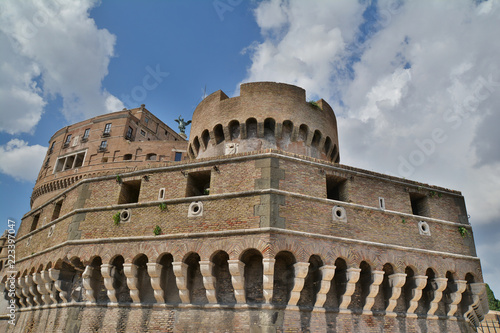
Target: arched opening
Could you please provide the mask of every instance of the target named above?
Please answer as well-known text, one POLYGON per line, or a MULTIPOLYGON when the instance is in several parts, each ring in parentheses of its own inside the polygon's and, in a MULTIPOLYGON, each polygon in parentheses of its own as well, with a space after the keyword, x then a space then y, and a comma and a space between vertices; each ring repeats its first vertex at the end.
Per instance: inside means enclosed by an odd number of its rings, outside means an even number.
POLYGON ((321 139, 322 135, 320 131, 319 130, 315 130, 315 132, 314 132, 311 144, 314 147, 319 147, 319 146, 321 139))
POLYGON ((436 310, 436 315, 445 315, 448 311, 449 309, 447 305, 451 303, 452 303, 451 295, 455 290, 455 280, 453 272, 447 271, 445 276, 447 279, 447 286, 445 290, 443 292, 443 296, 439 304, 439 307, 437 311, 436 310))
POLYGON ((349 305, 348 309, 362 309, 365 304, 366 298, 369 293, 370 286, 372 281, 372 272, 371 267, 366 261, 362 261, 359 267, 361 270, 359 279, 355 286, 355 291, 352 297, 351 303, 349 305))
POLYGON ((276 124, 275 120, 271 118, 267 118, 264 122, 264 134, 266 138, 269 137, 274 137, 275 135, 275 124, 276 124))
POLYGON ((304 124, 303 124, 301 125, 300 125, 298 134, 297 141, 306 141, 307 139, 308 130, 308 126, 304 124))
POLYGON ((381 286, 381 293, 383 298, 383 302, 382 307, 380 310, 385 310, 389 304, 389 300, 392 295, 392 288, 390 284, 389 277, 390 276, 394 274, 394 270, 393 266, 389 263, 386 263, 383 267, 384 275, 383 280, 381 286))
POLYGON ((285 120, 282 125, 282 145, 287 145, 290 143, 293 131, 293 123, 290 121, 289 120, 285 120))
POLYGON ((229 267, 228 263, 229 257, 227 253, 223 251, 219 251, 218 253, 213 256, 212 261, 214 265, 213 268, 213 275, 215 278, 215 286, 217 301, 220 304, 235 304, 236 300, 234 295, 234 291, 231 280, 231 275, 229 271, 229 267))
POLYGON ((290 293, 293 287, 294 283, 295 272, 293 266, 296 262, 293 254, 287 251, 282 251, 277 254, 275 258, 274 273, 273 292, 272 303, 279 305, 286 305, 290 297, 290 293))
POLYGON ((210 137, 209 136, 209 132, 208 130, 204 130, 202 133, 201 137, 203 144, 205 148, 205 150, 208 146, 209 141, 210 137))
POLYGON ((432 268, 428 268, 426 272, 427 280, 427 281, 426 285, 422 291, 422 296, 420 300, 418 309, 419 313, 427 313, 430 307, 430 304, 433 298, 434 290, 433 286, 435 285, 434 280, 436 276, 435 272, 432 268))
POLYGON ((176 278, 174 273, 172 264, 173 260, 173 256, 168 253, 161 256, 159 262, 162 266, 161 276, 161 280, 160 285, 164 292, 164 298, 166 303, 173 304, 178 304, 182 301, 179 296, 179 291, 176 282, 176 278))
POLYGON ((240 136, 240 123, 236 120, 234 120, 229 123, 229 130, 231 138, 229 139, 233 140, 238 139, 240 136))
POLYGON ((155 303, 156 301, 154 295, 154 291, 151 284, 151 279, 147 270, 148 257, 144 254, 140 254, 132 263, 137 266, 137 288, 139 292, 139 296, 141 303, 155 303))
POLYGON ((192 253, 183 261, 188 265, 187 274, 187 287, 189 291, 190 295, 190 300, 192 304, 205 304, 209 302, 206 296, 206 290, 203 283, 203 276, 202 276, 199 263, 200 259, 199 255, 196 253, 192 253))
POLYGON ((146 160, 152 161, 156 161, 157 157, 157 154, 153 153, 150 153, 146 155, 146 160))
POLYGON ((61 288, 65 294, 67 301, 70 302, 72 301, 79 302, 83 300, 83 295, 82 274, 84 271, 84 266, 81 262, 79 258, 74 258, 69 262, 63 261, 61 267, 60 271, 59 280, 61 280, 61 288))
POLYGON ((197 154, 199 153, 200 146, 200 142, 199 141, 198 136, 196 136, 193 141, 194 152, 197 154))
POLYGON ((101 257, 97 256, 92 261, 90 265, 93 269, 92 279, 95 281, 95 285, 96 287, 94 291, 94 296, 97 303, 108 303, 109 299, 107 295, 107 290, 104 284, 104 279, 101 273, 101 269, 102 261, 101 257))
POLYGON ((462 295, 462 300, 461 300, 459 309, 460 309, 462 315, 464 315, 469 309, 470 305, 474 302, 470 284, 475 283, 475 279, 473 275, 474 274, 468 273, 465 275, 466 287, 466 288, 462 295))
POLYGON ((413 269, 411 267, 407 266, 405 269, 406 279, 404 286, 402 288, 402 294, 400 298, 404 299, 405 305, 403 312, 404 311, 408 309, 410 305, 410 301, 413 297, 412 292, 413 288, 415 288, 415 273, 413 269))
POLYGON ((323 147, 323 151, 327 158, 328 158, 328 153, 330 150, 332 146, 332 142, 331 138, 327 136, 325 142, 324 146, 323 147))
POLYGON ((331 160, 335 162, 336 163, 338 163, 338 158, 337 154, 338 156, 337 146, 338 145, 334 144, 333 149, 331 155, 331 160))
POLYGON ((317 255, 312 255, 309 259, 309 263, 308 272, 306 277, 304 281, 304 285, 300 295, 300 298, 297 304, 300 307, 310 308, 313 307, 316 301, 316 296, 319 290, 321 285, 322 275, 320 269, 323 265, 321 258, 317 255))
POLYGON ((257 120, 254 118, 249 118, 248 120, 247 118, 246 124, 247 138, 253 138, 257 137, 257 120))
POLYGON ((190 146, 189 144, 188 152, 189 156, 194 159, 197 156, 194 153, 194 151, 191 144, 190 146))
POLYGON ((224 135, 223 128, 221 124, 219 124, 215 126, 213 130, 214 134, 214 136, 216 144, 218 144, 224 141, 224 135))
POLYGON ((338 308, 340 303, 341 296, 345 293, 347 282, 347 265, 344 259, 338 258, 335 262, 335 267, 336 265, 334 276, 331 282, 331 285, 328 293, 327 294, 327 298, 325 304, 324 303, 325 308, 338 308))
POLYGON ((263 271, 262 254, 258 250, 254 249, 249 249, 243 253, 241 257, 241 261, 245 264, 244 269, 245 292, 246 296, 247 303, 254 304, 259 303, 263 303, 264 299, 263 294, 263 271))
POLYGON ((115 291, 116 298, 119 303, 131 303, 132 301, 130 295, 130 291, 127 284, 126 277, 123 270, 124 258, 120 255, 113 259, 111 265, 115 268, 112 270, 113 276, 113 288, 115 291))

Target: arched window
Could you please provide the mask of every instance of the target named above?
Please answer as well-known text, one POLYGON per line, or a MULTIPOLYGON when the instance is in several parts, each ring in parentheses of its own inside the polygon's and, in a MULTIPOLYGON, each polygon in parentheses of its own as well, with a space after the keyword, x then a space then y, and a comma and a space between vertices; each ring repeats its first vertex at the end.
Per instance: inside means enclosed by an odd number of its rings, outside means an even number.
POLYGON ((201 138, 203 143, 205 147, 205 150, 208 146, 209 140, 210 139, 208 130, 204 130, 202 133, 201 138))
POLYGON ((234 120, 229 123, 229 130, 231 138, 230 138, 231 140, 238 139, 240 136, 240 125, 238 121, 236 120, 234 120))
POLYGON ((214 131, 214 135, 216 143, 217 144, 218 144, 224 141, 224 135, 223 128, 221 124, 219 124, 215 126, 213 130, 214 131))
POLYGON ((249 118, 248 120, 247 118, 246 124, 247 138, 257 137, 257 120, 254 118, 249 118))
POLYGON ((264 299, 263 294, 263 271, 262 254, 258 250, 254 249, 250 249, 242 253, 241 260, 244 264, 245 262, 244 271, 245 291, 247 303, 252 304, 263 303, 264 299))
POLYGON ((307 139, 308 130, 308 126, 304 124, 302 124, 301 126, 300 124, 299 131, 297 141, 306 141, 307 139))

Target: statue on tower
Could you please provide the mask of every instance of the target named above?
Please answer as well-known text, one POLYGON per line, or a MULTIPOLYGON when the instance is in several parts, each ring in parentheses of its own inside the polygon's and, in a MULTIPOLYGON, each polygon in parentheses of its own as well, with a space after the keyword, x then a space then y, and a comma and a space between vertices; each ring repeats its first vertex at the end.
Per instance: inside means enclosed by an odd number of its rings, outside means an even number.
POLYGON ((191 120, 189 120, 186 122, 180 115, 179 118, 174 120, 179 124, 179 129, 180 133, 185 135, 185 132, 186 126, 190 124, 191 122, 191 120))

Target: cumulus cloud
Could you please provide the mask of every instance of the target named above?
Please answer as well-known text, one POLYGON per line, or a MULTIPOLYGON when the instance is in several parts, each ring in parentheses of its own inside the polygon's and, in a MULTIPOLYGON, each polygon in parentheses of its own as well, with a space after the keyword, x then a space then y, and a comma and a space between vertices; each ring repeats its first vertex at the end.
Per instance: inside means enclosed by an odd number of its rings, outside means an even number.
POLYGON ((34 145, 30 146, 27 142, 17 139, 12 139, 6 144, 0 147, 0 172, 13 177, 17 180, 24 181, 35 181, 37 177, 40 165, 41 165, 47 151, 47 148, 39 145, 34 145))
POLYGON ((104 29, 98 29, 93 19, 89 18, 89 10, 98 2, 90 0, 68 1, 64 0, 44 1, 24 1, 9 0, 0 2, 0 48, 2 52, 0 63, 0 130, 12 134, 22 132, 31 132, 42 116, 44 106, 50 98, 62 96, 63 105, 62 112, 70 122, 123 108, 123 104, 103 88, 101 82, 108 72, 107 68, 114 49, 115 36, 104 29))
MULTIPOLYGON (((255 12, 256 20, 262 31, 262 41, 250 46, 252 63, 244 81, 268 80, 299 85, 307 90, 308 96, 325 98, 333 107, 338 118, 341 163, 459 190, 464 194, 474 230, 480 231, 492 229, 498 232, 500 211, 500 135, 498 129, 500 118, 500 44, 494 42, 500 29, 500 4, 499 0, 415 1, 381 0, 377 2, 364 1, 347 3, 318 1, 271 0, 260 3, 255 12)), ((478 232, 478 251, 484 258, 483 268, 486 279, 498 295, 500 284, 494 279, 499 263, 494 254, 498 253, 498 238, 486 238, 478 232)))

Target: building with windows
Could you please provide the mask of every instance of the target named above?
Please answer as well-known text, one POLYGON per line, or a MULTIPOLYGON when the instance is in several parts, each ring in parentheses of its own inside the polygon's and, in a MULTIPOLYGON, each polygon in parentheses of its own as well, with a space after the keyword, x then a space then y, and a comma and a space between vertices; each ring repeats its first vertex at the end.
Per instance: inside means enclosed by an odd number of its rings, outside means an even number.
MULTIPOLYGON (((62 129, 50 139, 48 154, 31 197, 31 209, 23 218, 17 237, 16 288, 17 326, 0 323, 6 332, 44 331, 167 332, 306 332, 473 332, 488 311, 486 292, 463 197, 458 191, 390 176, 341 164, 335 113, 325 101, 306 102, 304 90, 296 86, 267 82, 241 84, 240 96, 229 98, 220 90, 205 98, 194 111, 188 143, 143 107, 100 116, 62 129)), ((8 300, 8 269, 0 271, 8 300)))

